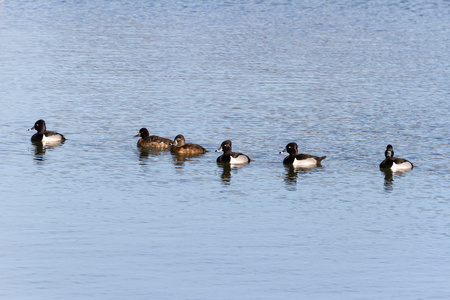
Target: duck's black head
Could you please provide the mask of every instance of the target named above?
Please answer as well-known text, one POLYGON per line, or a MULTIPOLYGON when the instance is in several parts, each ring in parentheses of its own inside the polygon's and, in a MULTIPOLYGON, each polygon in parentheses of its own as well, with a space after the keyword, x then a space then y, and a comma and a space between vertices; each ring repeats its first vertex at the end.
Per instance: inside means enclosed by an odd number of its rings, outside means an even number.
POLYGON ((218 152, 223 151, 225 153, 229 153, 231 152, 232 142, 229 140, 225 140, 227 141, 222 142, 221 147, 215 151, 218 152))
POLYGON ((142 128, 138 131, 140 132, 136 135, 134 136, 136 137, 140 137, 145 139, 145 138, 149 137, 149 133, 147 129, 146 128, 142 128))
POLYGON ((394 157, 394 153, 392 145, 388 144, 390 145, 387 145, 385 153, 385 157, 394 157))
POLYGON ((41 134, 45 132, 46 128, 46 124, 44 120, 40 119, 41 120, 36 121, 34 125, 34 127, 30 128, 30 130, 34 130, 33 129, 37 131, 37 132, 41 134))
POLYGON ((283 152, 287 152, 291 155, 296 155, 298 151, 298 147, 297 143, 293 142, 288 144, 287 143, 285 150, 283 150, 283 152))

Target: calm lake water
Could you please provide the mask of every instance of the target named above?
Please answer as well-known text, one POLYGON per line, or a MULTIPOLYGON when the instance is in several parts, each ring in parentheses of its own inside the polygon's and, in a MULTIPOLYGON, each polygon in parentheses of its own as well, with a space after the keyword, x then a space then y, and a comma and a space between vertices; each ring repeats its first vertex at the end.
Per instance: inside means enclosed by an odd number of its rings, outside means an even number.
POLYGON ((450 117, 450 2, 444 1, 163 1, 0 1, 0 182, 0 299, 450 299, 450 162, 449 151, 450 117), (133 137, 141 127, 147 127, 151 134, 172 138, 179 134, 209 150, 205 155, 182 161, 167 152, 140 152, 133 137), (283 166, 280 151, 291 141, 299 143, 300 152, 327 156, 320 169, 292 170, 283 166), (46 119, 48 129, 63 133, 68 140, 59 147, 40 149, 31 144, 28 129, 39 119, 46 119), (378 169, 387 144, 393 144, 396 155, 410 160, 417 166, 410 172, 388 176, 378 169), (225 139, 233 140, 233 150, 247 154, 253 160, 248 166, 227 168, 216 164, 216 150, 225 139))

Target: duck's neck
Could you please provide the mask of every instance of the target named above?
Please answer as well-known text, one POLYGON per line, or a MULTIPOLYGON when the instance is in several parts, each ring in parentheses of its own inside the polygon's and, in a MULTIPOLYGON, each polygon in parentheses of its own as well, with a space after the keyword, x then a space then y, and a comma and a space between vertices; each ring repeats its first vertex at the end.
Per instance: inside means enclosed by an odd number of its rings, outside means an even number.
POLYGON ((385 152, 385 156, 386 158, 391 157, 395 156, 394 155, 394 152, 391 150, 386 150, 385 152))
POLYGON ((231 148, 226 148, 228 149, 224 149, 224 156, 231 156, 232 152, 231 148))
POLYGON ((291 157, 293 157, 297 156, 298 152, 296 149, 292 149, 290 153, 289 153, 291 157))
POLYGON ((45 133, 46 129, 46 127, 45 126, 41 126, 37 132, 37 133, 42 135, 43 134, 45 133))

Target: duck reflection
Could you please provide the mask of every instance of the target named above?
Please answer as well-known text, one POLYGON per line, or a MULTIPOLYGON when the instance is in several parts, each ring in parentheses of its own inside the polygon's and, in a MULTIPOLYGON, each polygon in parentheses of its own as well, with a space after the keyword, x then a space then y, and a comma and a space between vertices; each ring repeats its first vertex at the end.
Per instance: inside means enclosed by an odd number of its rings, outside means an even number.
POLYGON ((385 169, 380 171, 384 173, 384 187, 385 191, 392 191, 393 189, 393 174, 392 170, 388 169, 385 169))
POLYGON ((380 169, 380 170, 384 175, 384 187, 385 191, 389 192, 393 190, 394 176, 402 177, 407 175, 408 173, 408 171, 393 171, 390 169, 380 169))
POLYGON ((231 182, 231 176, 232 172, 237 172, 237 170, 245 166, 245 165, 240 164, 220 163, 217 165, 222 169, 221 178, 223 184, 229 185, 231 182))
POLYGON ((32 142, 32 143, 34 147, 34 160, 39 161, 45 161, 45 155, 46 151, 60 146, 65 142, 50 142, 34 141, 36 142, 32 142))
POLYGON ((150 156, 167 155, 167 153, 166 151, 156 150, 151 148, 139 147, 138 150, 139 157, 140 161, 146 161, 149 157, 150 156))
POLYGON ((199 153, 195 154, 187 153, 172 153, 172 158, 175 166, 178 167, 183 167, 185 162, 193 160, 193 158, 196 158, 203 155, 204 154, 199 153))
POLYGON ((285 183, 289 186, 295 185, 297 182, 298 177, 299 173, 302 174, 311 173, 315 171, 315 168, 308 168, 296 167, 292 165, 284 165, 286 171, 285 176, 285 183))
POLYGON ((285 183, 289 185, 295 184, 297 183, 298 173, 298 168, 296 168, 291 165, 287 166, 286 164, 285 169, 286 170, 285 177, 285 183))

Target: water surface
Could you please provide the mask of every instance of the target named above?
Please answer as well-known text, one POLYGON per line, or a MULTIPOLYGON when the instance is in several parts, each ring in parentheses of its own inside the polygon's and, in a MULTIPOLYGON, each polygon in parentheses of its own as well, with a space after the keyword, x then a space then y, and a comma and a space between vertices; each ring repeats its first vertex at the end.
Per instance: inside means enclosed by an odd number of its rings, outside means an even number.
POLYGON ((0 3, 0 100, 1 109, 0 164, 1 227, 0 244, 0 297, 10 299, 248 299, 412 299, 425 298, 448 299, 450 270, 449 157, 449 3, 445 1, 396 2, 276 1, 229 2, 123 1, 53 1, 4 1, 0 3), (144 126, 153 134, 173 138, 179 133, 210 151, 203 155, 181 161, 167 152, 139 151, 134 136, 144 126), (320 169, 294 170, 284 167, 279 151, 294 140, 302 152, 326 157, 320 169), (69 139, 61 146, 43 149, 31 144, 28 129, 39 119, 46 119, 48 128, 62 133, 69 139), (417 166, 410 172, 388 176, 378 169, 387 144, 393 144, 396 155, 410 160, 417 166), (232 139, 234 150, 248 155, 254 160, 245 167, 217 166, 215 151, 225 139, 232 139))

